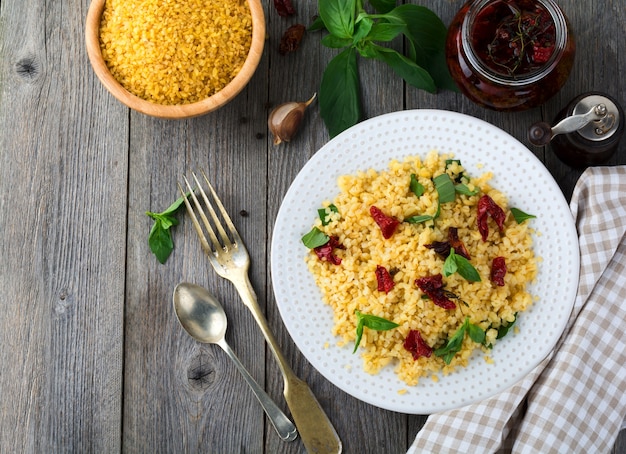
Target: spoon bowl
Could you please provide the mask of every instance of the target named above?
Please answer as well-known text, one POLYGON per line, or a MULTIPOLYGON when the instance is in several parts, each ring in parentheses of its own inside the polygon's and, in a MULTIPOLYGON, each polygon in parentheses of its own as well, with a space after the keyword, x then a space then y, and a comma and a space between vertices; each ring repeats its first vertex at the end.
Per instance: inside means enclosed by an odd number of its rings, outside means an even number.
POLYGON ((222 306, 215 298, 215 297, 202 287, 184 283, 179 285, 175 288, 174 295, 174 308, 179 321, 188 334, 199 342, 216 344, 220 341, 225 338, 227 327, 227 316, 222 306))
POLYGON ((206 289, 198 285, 187 283, 181 283, 176 286, 173 296, 174 311, 181 325, 190 336, 199 342, 219 345, 228 355, 235 364, 261 404, 279 436, 285 441, 291 441, 297 439, 297 430, 295 426, 258 384, 245 368, 228 344, 225 339, 227 324, 227 316, 219 301, 206 289))

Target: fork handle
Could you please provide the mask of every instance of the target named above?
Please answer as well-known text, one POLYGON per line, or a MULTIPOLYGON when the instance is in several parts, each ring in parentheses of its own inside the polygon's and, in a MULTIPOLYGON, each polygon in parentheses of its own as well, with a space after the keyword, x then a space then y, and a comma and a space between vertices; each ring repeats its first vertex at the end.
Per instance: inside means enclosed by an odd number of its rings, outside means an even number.
POLYGON ((284 396, 301 438, 308 453, 342 453, 342 444, 336 431, 308 385, 296 376, 283 355, 262 311, 258 304, 256 295, 246 272, 241 278, 232 280, 243 302, 251 311, 279 365, 284 381, 284 396))

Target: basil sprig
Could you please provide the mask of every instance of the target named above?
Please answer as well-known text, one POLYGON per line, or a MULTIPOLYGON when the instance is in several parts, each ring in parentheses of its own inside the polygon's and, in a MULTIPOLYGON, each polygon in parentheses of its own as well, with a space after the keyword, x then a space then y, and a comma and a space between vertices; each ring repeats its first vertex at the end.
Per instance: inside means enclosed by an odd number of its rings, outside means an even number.
POLYGON ((454 248, 451 248, 448 256, 444 262, 443 271, 444 276, 448 277, 456 272, 468 281, 471 282, 480 282, 481 278, 475 267, 464 257, 455 253, 454 248))
POLYGON ((461 326, 448 340, 445 346, 434 351, 434 355, 441 357, 448 366, 454 357, 461 349, 466 332, 475 343, 483 344, 485 339, 485 332, 480 327, 469 322, 470 319, 468 315, 461 326))
POLYGON ((319 92, 320 111, 331 138, 358 122, 363 115, 360 97, 360 81, 357 64, 358 56, 382 61, 407 83, 419 89, 434 93, 439 89, 458 90, 447 69, 444 49, 447 30, 440 18, 426 7, 409 4, 395 6, 395 0, 370 0, 371 6, 376 10, 376 14, 369 14, 363 7, 363 0, 318 0, 318 18, 308 30, 326 29, 329 33, 322 38, 322 44, 330 48, 343 49, 328 64, 323 74, 319 92), (408 46, 407 56, 381 44, 388 43, 403 34, 408 46))
POLYGON ((364 327, 379 331, 386 331, 398 327, 398 324, 381 317, 369 314, 363 314, 358 310, 354 310, 357 317, 356 338, 353 353, 357 351, 359 345, 362 338, 364 327))
MULTIPOLYGON (((146 215, 153 219, 154 223, 149 234, 148 242, 150 249, 155 255, 160 263, 164 264, 173 250, 174 246, 173 240, 171 234, 171 227, 179 224, 179 220, 175 217, 176 211, 180 208, 184 201, 182 196, 161 213, 147 211, 146 215)), ((189 196, 190 192, 185 195, 189 196)))

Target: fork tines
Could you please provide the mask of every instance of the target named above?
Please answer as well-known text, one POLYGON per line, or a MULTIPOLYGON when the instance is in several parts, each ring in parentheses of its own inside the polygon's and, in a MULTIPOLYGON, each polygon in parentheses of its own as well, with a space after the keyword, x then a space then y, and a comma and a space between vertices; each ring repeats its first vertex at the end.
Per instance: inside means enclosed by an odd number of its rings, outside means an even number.
POLYGON ((186 207, 201 242, 203 248, 207 254, 219 255, 220 251, 228 252, 239 248, 239 245, 243 246, 239 235, 231 219, 203 170, 199 170, 203 179, 199 180, 194 172, 191 173, 193 181, 197 188, 194 190, 188 179, 184 175, 183 177, 187 191, 184 190, 180 183, 178 185, 183 196, 186 207), (209 236, 210 242, 207 239, 196 214, 197 212, 209 236), (208 188, 210 199, 203 187, 201 180, 208 188), (212 223, 205 213, 203 206, 208 210, 212 223), (230 233, 230 237, 224 227, 224 223, 230 233), (222 223, 219 214, 223 220, 222 223), (195 195, 199 192, 199 196, 195 195))

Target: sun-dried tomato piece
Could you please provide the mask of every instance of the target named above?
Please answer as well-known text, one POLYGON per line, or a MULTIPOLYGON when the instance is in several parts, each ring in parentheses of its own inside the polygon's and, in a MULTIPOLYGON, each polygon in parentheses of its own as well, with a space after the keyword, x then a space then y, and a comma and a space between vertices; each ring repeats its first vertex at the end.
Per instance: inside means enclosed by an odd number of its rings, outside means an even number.
POLYGON ((413 359, 416 360, 420 357, 430 357, 433 351, 433 349, 423 340, 419 331, 415 330, 410 330, 405 340, 403 345, 406 350, 412 353, 413 359))
POLYGON ((395 284, 391 275, 384 266, 377 265, 375 273, 377 281, 377 291, 388 293, 391 289, 392 290, 395 284))
POLYGON ((448 300, 447 293, 443 287, 443 282, 441 274, 416 279, 415 283, 420 289, 423 292, 438 306, 448 310, 456 309, 456 304, 449 299, 448 300))
POLYGON ((425 244, 424 246, 429 249, 432 249, 438 254, 444 258, 446 258, 449 256, 451 247, 449 242, 447 241, 442 242, 438 241, 434 241, 433 243, 429 244, 425 244))
POLYGON ((291 0, 274 0, 274 6, 278 13, 282 17, 287 17, 295 14, 296 13, 295 9, 292 4, 291 0))
POLYGON ((298 49, 307 28, 302 24, 295 24, 287 29, 283 35, 280 41, 279 48, 279 55, 285 55, 288 53, 294 52, 298 49))
POLYGON ((533 62, 539 64, 547 62, 553 53, 555 47, 545 47, 534 45, 532 48, 532 58, 533 62))
POLYGON ((455 227, 450 227, 448 231, 448 241, 442 242, 436 241, 430 244, 423 245, 427 248, 435 250, 435 252, 445 259, 450 255, 451 248, 455 248, 455 254, 460 255, 469 260, 471 260, 470 256, 463 242, 458 238, 458 229, 455 227))
POLYGON ((463 256, 466 260, 472 260, 463 242, 459 239, 458 234, 458 229, 455 227, 450 227, 448 231, 448 235, 450 246, 455 249, 455 254, 463 256))
POLYGON ((332 236, 327 243, 321 246, 317 247, 313 249, 316 254, 320 260, 324 261, 328 261, 335 265, 341 265, 341 258, 334 255, 334 249, 346 249, 343 245, 339 243, 338 237, 332 236))
POLYGON ((502 209, 495 203, 491 197, 487 195, 483 195, 479 200, 477 208, 477 219, 478 229, 482 237, 483 241, 486 241, 489 233, 488 220, 489 215, 493 218, 501 232, 503 231, 506 215, 502 209))
POLYGON ((504 277, 507 272, 507 268, 506 263, 504 257, 495 257, 492 262, 492 266, 490 275, 491 279, 496 285, 501 286, 505 286, 504 277))
POLYGON ((389 239, 394 233, 400 223, 398 220, 390 216, 385 215, 380 209, 375 206, 371 206, 370 213, 372 217, 381 229, 382 234, 385 239, 389 239))

